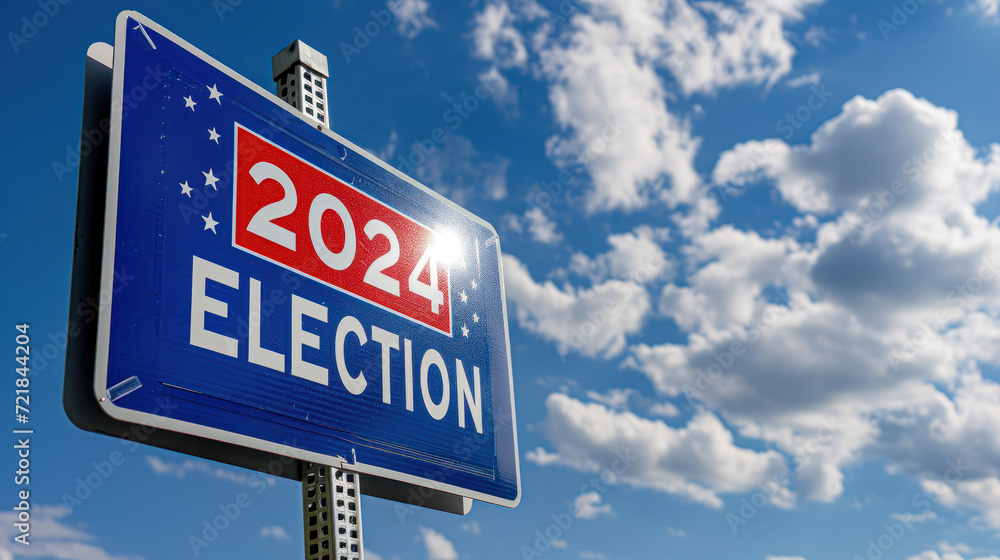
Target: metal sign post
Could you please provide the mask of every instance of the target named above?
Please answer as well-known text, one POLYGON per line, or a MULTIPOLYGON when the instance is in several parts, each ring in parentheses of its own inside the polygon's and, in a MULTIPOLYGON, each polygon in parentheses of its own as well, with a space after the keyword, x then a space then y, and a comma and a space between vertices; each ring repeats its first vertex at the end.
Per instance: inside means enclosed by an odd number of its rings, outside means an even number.
MULTIPOLYGON (((309 462, 303 463, 302 496, 306 560, 363 560, 363 547, 360 505, 360 474, 325 465, 309 462)), ((329 76, 327 57, 298 40, 284 48, 272 57, 272 71, 278 97, 317 123, 318 128, 329 127, 329 108, 326 93, 326 81, 329 76)))

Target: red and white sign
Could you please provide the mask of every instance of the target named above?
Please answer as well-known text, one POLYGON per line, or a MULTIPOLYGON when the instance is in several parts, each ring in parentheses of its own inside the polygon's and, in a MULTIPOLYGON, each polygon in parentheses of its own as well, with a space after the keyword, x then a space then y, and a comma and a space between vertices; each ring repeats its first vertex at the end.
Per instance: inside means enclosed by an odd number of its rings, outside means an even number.
POLYGON ((236 163, 234 193, 234 246, 451 336, 452 332, 448 266, 437 254, 441 242, 434 231, 237 124, 236 129, 236 163))

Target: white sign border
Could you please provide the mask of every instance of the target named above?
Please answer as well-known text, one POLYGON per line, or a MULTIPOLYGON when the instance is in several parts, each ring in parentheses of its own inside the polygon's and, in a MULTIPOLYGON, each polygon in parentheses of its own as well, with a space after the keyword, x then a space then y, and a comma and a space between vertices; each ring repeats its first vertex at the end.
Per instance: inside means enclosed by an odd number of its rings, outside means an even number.
MULTIPOLYGON (((517 507, 521 498, 520 464, 518 448, 509 334, 509 327, 505 329, 514 458, 517 495, 509 500, 429 479, 358 462, 352 463, 345 458, 296 449, 264 440, 154 414, 135 411, 119 407, 105 397, 109 362, 111 310, 113 303, 114 273, 118 204, 118 189, 121 151, 123 80, 127 23, 129 17, 162 35, 220 71, 311 126, 305 116, 289 110, 281 100, 138 12, 127 10, 120 13, 116 19, 113 67, 112 107, 101 280, 101 286, 94 382, 94 396, 105 413, 118 420, 155 427, 345 469, 365 474, 370 474, 511 508, 517 507)), ((405 175, 351 142, 324 127, 321 132, 427 194, 433 196, 491 231, 496 241, 504 324, 509 326, 498 235, 492 225, 434 191, 405 175)))

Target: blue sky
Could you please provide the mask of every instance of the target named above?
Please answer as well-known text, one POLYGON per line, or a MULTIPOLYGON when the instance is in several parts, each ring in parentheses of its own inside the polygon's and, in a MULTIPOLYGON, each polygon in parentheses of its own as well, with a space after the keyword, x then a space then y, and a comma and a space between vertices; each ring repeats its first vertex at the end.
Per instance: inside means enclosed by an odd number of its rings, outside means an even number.
MULTIPOLYGON (((30 322, 33 341, 32 546, 15 544, 11 509, 0 510, 0 557, 95 560, 302 557, 299 484, 150 447, 135 447, 72 427, 61 407, 63 357, 77 176, 59 170, 78 143, 85 49, 95 41, 113 42, 115 16, 123 9, 137 10, 270 91, 270 56, 297 37, 329 56, 332 129, 493 223, 501 237, 510 321, 523 493, 516 510, 477 503, 465 518, 421 509, 401 518, 391 501, 363 500, 365 544, 371 559, 574 558, 593 560, 640 557, 828 560, 843 558, 943 560, 997 559, 1000 530, 1000 252, 1000 114, 996 109, 1000 16, 998 0, 908 1, 756 0, 699 3, 682 0, 505 0, 299 3, 292 9, 243 0, 119 3, 5 1, 0 8, 6 115, 0 229, 0 327, 14 348, 15 323, 30 322), (231 526, 196 556, 188 539, 243 493, 251 500, 231 526), (450 109, 485 80, 494 92, 456 123, 450 109), (63 501, 113 457, 121 459, 80 504, 63 501), (439 126, 451 133, 410 170, 405 163, 439 126), (612 473, 622 455, 631 465, 612 473)), ((14 504, 13 478, 4 474, 5 503, 14 504)), ((13 452, 1 464, 14 471, 13 452)))

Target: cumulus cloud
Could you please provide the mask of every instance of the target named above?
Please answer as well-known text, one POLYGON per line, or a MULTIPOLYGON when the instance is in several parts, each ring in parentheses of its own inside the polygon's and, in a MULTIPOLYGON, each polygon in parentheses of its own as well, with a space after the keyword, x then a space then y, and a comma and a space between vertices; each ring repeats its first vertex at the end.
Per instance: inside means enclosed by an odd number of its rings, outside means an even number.
POLYGON ((613 511, 610 504, 602 503, 602 495, 595 491, 581 494, 576 497, 572 504, 572 510, 576 518, 585 519, 592 519, 602 515, 611 515, 613 511))
POLYGON ((7 550, 5 546, 17 546, 17 558, 57 558, 65 560, 143 560, 139 555, 117 554, 98 544, 98 538, 86 531, 83 527, 76 523, 72 526, 68 523, 69 509, 63 505, 50 505, 33 503, 31 507, 31 529, 30 546, 23 546, 19 544, 9 544, 20 532, 14 525, 17 521, 17 512, 11 511, 0 512, 0 543, 0 558, 6 553, 13 559, 13 551, 7 550))
POLYGON ((614 210, 634 211, 654 203, 697 204, 702 183, 692 164, 701 142, 691 132, 691 124, 668 110, 669 86, 660 75, 667 71, 685 96, 743 84, 770 85, 788 73, 796 50, 785 37, 785 27, 802 19, 802 10, 822 0, 752 0, 735 9, 712 3, 690 3, 683 0, 638 0, 631 2, 593 0, 583 5, 574 4, 556 16, 532 1, 518 3, 514 9, 507 1, 490 2, 476 15, 472 35, 475 55, 498 68, 519 68, 547 81, 554 118, 561 130, 548 140, 548 153, 559 165, 584 167, 593 182, 584 199, 586 211, 593 213, 614 210))
POLYGON ((734 324, 748 324, 766 302, 764 288, 776 284, 782 279, 795 280, 802 265, 797 243, 790 239, 765 239, 755 232, 744 232, 729 226, 723 226, 692 239, 691 244, 682 249, 689 266, 703 265, 687 276, 687 286, 668 285, 663 288, 659 304, 660 313, 675 320, 680 327, 689 330, 706 330, 734 324))
POLYGON ((717 410, 745 436, 760 438, 795 456, 796 488, 805 498, 828 501, 843 493, 843 466, 875 455, 888 461, 889 470, 935 484, 944 476, 941 457, 972 462, 961 481, 934 495, 942 504, 979 511, 985 523, 996 526, 1000 518, 992 503, 1000 441, 987 426, 995 425, 1000 385, 982 378, 975 364, 997 364, 1000 335, 1000 229, 978 214, 975 207, 998 188, 998 146, 978 150, 970 145, 957 127, 957 114, 895 89, 874 100, 856 98, 845 104, 840 114, 819 127, 807 144, 791 146, 777 139, 740 144, 720 156, 712 176, 717 185, 769 183, 797 210, 827 216, 821 225, 813 217, 815 240, 803 243, 788 235, 767 238, 726 225, 696 233, 683 251, 687 267, 684 283, 664 287, 658 309, 688 333, 686 341, 633 346, 627 363, 645 373, 661 393, 672 398, 681 395, 717 410), (836 420, 835 435, 817 443, 815 438, 824 418, 836 420), (795 453, 812 442, 812 453, 795 453))
POLYGON ((514 256, 505 255, 503 259, 504 279, 506 296, 515 309, 515 316, 520 326, 558 345, 562 353, 572 349, 590 357, 612 357, 621 353, 626 348, 626 337, 639 331, 651 306, 647 290, 636 283, 618 280, 609 280, 589 288, 558 287, 551 281, 536 283, 525 265, 514 256))
POLYGON ((524 66, 527 61, 528 55, 524 37, 514 24, 516 19, 509 6, 506 2, 488 3, 483 10, 475 16, 472 36, 475 47, 474 54, 483 59, 491 61, 502 68, 524 66))
POLYGON ((511 84, 509 80, 495 67, 491 67, 488 71, 479 74, 478 81, 485 84, 490 84, 493 89, 490 96, 495 106, 505 115, 513 118, 518 116, 518 102, 519 96, 517 87, 511 84))
POLYGON ((593 401, 598 402, 616 410, 624 410, 628 409, 630 397, 639 394, 635 389, 627 388, 625 389, 616 388, 608 390, 604 393, 599 393, 595 391, 587 391, 587 397, 593 401))
POLYGON ((543 244, 554 245, 562 241, 563 235, 558 231, 556 223, 550 219, 542 208, 534 206, 525 211, 524 216, 516 216, 509 213, 505 218, 505 223, 512 229, 520 233, 527 232, 533 240, 543 244))
POLYGON ((789 146, 778 139, 770 143, 752 142, 737 146, 732 153, 723 154, 713 174, 714 181, 720 185, 739 177, 737 172, 759 172, 773 181, 783 197, 801 211, 827 213, 844 210, 858 211, 875 202, 877 193, 889 190, 896 181, 903 182, 907 192, 894 201, 893 207, 913 209, 930 205, 943 205, 942 210, 952 209, 958 204, 980 202, 995 186, 1000 174, 1000 158, 995 149, 988 159, 982 161, 957 128, 957 113, 917 98, 907 91, 896 89, 872 101, 859 96, 846 102, 841 113, 818 128, 808 145, 789 146), (754 148, 767 154, 763 161, 748 156, 754 148), (738 160, 749 162, 742 170, 732 163, 738 160))
POLYGON ((408 39, 413 39, 425 29, 438 27, 437 23, 429 14, 430 3, 426 0, 389 0, 389 6, 396 18, 398 32, 408 39))
POLYGON ((673 262, 663 249, 661 243, 670 240, 669 230, 664 228, 653 228, 649 226, 639 226, 632 232, 611 235, 607 240, 612 249, 605 253, 592 257, 580 252, 574 253, 569 267, 572 272, 589 277, 593 282, 599 282, 609 278, 623 279, 643 283, 669 278, 673 273, 673 262))
MULTIPOLYGON (((684 428, 672 428, 661 421, 645 419, 628 412, 616 412, 600 404, 582 402, 556 392, 546 399, 548 415, 542 425, 543 432, 555 448, 554 452, 539 450, 527 453, 528 459, 543 464, 561 464, 587 472, 597 472, 618 466, 617 480, 635 487, 653 489, 676 495, 717 509, 723 505, 719 493, 746 492, 786 468, 784 457, 773 451, 756 451, 736 446, 732 435, 714 414, 700 410, 684 428), (629 458, 630 465, 621 468, 625 463, 624 457, 629 458)), ((787 498, 786 491, 777 491, 778 500, 787 498)))
POLYGON ((452 542, 443 535, 432 529, 420 526, 419 530, 425 546, 428 560, 458 560, 458 554, 452 542))
POLYGON ((564 166, 576 165, 585 167, 594 184, 585 198, 586 209, 591 212, 619 209, 629 211, 642 208, 654 201, 665 201, 674 204, 693 199, 700 180, 692 164, 700 142, 692 136, 689 123, 669 112, 665 103, 666 89, 654 66, 637 58, 633 47, 628 43, 625 30, 616 23, 581 16, 575 19, 575 30, 567 44, 554 44, 541 54, 541 68, 550 83, 549 97, 557 124, 565 131, 550 138, 548 151, 551 157, 564 166))

